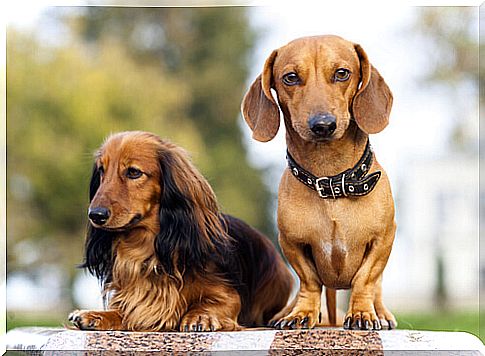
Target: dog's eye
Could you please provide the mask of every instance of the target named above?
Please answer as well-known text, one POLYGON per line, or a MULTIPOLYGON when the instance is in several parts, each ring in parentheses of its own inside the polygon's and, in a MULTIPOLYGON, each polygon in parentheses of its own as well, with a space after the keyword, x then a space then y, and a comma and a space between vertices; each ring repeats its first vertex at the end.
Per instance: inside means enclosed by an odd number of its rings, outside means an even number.
POLYGON ((285 74, 282 79, 283 83, 290 86, 299 84, 300 83, 300 79, 298 75, 294 72, 290 72, 290 73, 285 74))
POLYGON ((349 70, 344 68, 340 68, 335 72, 334 77, 335 81, 340 82, 342 82, 347 80, 350 78, 350 74, 351 74, 349 70))
POLYGON ((126 177, 130 179, 136 179, 142 176, 143 172, 138 169, 133 167, 129 167, 126 172, 126 177))

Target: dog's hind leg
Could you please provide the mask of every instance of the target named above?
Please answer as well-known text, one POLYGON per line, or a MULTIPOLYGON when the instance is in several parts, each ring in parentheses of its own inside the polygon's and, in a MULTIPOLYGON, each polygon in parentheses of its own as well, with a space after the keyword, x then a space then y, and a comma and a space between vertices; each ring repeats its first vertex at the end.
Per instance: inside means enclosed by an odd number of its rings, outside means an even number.
POLYGON ((331 288, 325 287, 326 301, 327 310, 328 316, 328 321, 330 325, 336 325, 336 311, 337 313, 336 306, 336 290, 331 288))

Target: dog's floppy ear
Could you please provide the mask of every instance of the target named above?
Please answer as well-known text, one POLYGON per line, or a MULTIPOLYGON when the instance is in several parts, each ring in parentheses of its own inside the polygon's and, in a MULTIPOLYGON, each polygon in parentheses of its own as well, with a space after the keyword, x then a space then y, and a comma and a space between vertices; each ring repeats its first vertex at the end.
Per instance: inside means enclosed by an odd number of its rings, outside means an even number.
POLYGON ((209 261, 219 263, 225 258, 226 249, 230 244, 230 238, 227 234, 219 212, 215 195, 207 181, 190 162, 184 150, 172 144, 165 143, 159 153, 159 160, 161 176, 160 223, 160 231, 155 240, 156 256, 167 274, 176 275, 189 268, 203 271, 209 261))
POLYGON ((383 130, 388 124, 393 98, 391 91, 378 71, 371 65, 365 52, 360 45, 355 44, 355 49, 360 59, 361 82, 360 87, 354 97, 352 107, 353 115, 359 127, 365 132, 369 134, 374 134, 383 130))
MULTIPOLYGON (((89 222, 88 224, 86 238, 85 242, 84 261, 79 267, 82 268, 87 268, 89 272, 95 276, 104 284, 111 281, 113 260, 112 251, 112 242, 114 234, 104 230, 95 228, 89 222)), ((92 201, 100 185, 100 172, 96 164, 94 164, 89 187, 89 201, 92 201)))
POLYGON ((275 49, 266 60, 262 74, 257 77, 244 97, 241 108, 242 113, 245 120, 253 132, 253 138, 262 142, 267 142, 274 138, 278 131, 280 123, 279 108, 271 93, 271 89, 273 78, 272 74, 274 61, 278 52, 275 49))

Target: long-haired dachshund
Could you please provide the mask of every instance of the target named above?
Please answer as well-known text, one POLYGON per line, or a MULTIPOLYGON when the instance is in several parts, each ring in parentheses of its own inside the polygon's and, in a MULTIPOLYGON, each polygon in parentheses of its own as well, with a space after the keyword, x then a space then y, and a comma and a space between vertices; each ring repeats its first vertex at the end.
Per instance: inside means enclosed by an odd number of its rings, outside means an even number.
POLYGON ((283 114, 286 131, 288 169, 284 172, 279 186, 278 213, 279 241, 284 253, 300 278, 300 290, 294 301, 274 319, 277 327, 312 327, 318 322, 322 285, 326 286, 327 308, 330 324, 336 324, 335 289, 352 289, 349 307, 344 322, 344 328, 379 329, 383 326, 394 328, 397 324, 395 318, 384 305, 382 299, 381 277, 391 251, 396 228, 394 220, 394 205, 388 177, 376 159, 369 143, 369 134, 379 133, 387 126, 392 103, 392 94, 381 75, 371 64, 364 50, 358 45, 336 36, 316 36, 297 39, 271 53, 267 59, 262 73, 254 82, 243 100, 242 112, 257 141, 270 141, 276 134, 280 125, 279 107, 283 114), (278 100, 273 99, 271 88, 275 90, 278 100))
POLYGON ((104 311, 73 311, 68 318, 79 329, 92 330, 168 331, 172 330, 191 331, 237 330, 242 326, 256 326, 264 324, 286 305, 292 283, 292 276, 282 259, 266 237, 240 220, 220 213, 214 193, 209 184, 189 160, 185 150, 150 133, 135 131, 115 134, 108 138, 96 154, 90 187, 89 225, 86 239, 84 267, 101 280, 105 295, 108 299, 108 309, 104 311))

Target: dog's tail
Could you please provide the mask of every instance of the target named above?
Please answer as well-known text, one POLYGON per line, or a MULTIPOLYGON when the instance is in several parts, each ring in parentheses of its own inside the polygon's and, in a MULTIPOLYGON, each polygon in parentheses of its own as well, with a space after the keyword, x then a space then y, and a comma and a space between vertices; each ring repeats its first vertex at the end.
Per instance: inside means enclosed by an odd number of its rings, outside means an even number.
POLYGON ((337 325, 336 322, 336 291, 337 290, 326 287, 325 286, 326 302, 328 316, 328 320, 330 325, 337 325))

